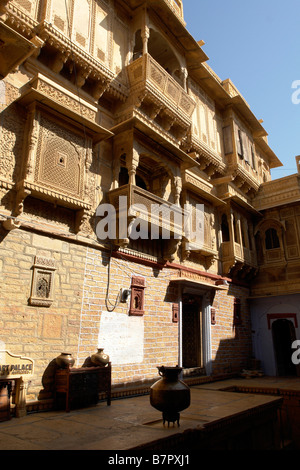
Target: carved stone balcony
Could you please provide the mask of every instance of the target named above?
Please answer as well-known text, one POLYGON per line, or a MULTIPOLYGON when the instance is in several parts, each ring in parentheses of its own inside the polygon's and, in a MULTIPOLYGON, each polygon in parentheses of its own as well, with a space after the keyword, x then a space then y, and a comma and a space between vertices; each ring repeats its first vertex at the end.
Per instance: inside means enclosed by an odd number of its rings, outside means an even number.
POLYGON ((129 108, 133 111, 139 110, 145 115, 161 127, 164 131, 169 132, 180 139, 187 134, 192 122, 192 115, 195 107, 195 103, 178 82, 147 53, 130 64, 127 68, 131 90, 131 98, 124 108, 123 115, 128 116, 129 108))
POLYGON ((183 211, 181 207, 171 203, 139 187, 132 184, 128 184, 108 192, 109 201, 116 211, 116 235, 115 245, 123 247, 129 245, 129 238, 132 233, 131 228, 133 222, 136 221, 146 229, 143 233, 141 230, 141 236, 151 239, 154 232, 157 238, 166 238, 168 247, 165 254, 167 259, 171 259, 183 234, 183 211), (121 224, 119 220, 123 217, 121 224), (120 228, 122 223, 123 231, 120 228))
POLYGON ((229 273, 237 275, 241 279, 245 278, 250 275, 256 274, 258 267, 256 253, 255 251, 241 245, 238 243, 229 241, 227 242, 223 242, 221 246, 222 254, 223 274, 229 274, 229 273))

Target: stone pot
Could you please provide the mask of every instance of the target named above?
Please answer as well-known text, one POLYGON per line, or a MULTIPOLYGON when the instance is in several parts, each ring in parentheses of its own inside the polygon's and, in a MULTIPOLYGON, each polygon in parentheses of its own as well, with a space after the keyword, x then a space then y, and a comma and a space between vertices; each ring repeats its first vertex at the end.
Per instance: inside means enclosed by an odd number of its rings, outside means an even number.
POLYGON ((190 403, 190 388, 182 381, 178 377, 183 368, 180 367, 158 367, 159 374, 162 378, 150 387, 150 403, 153 407, 162 412, 164 425, 167 420, 168 424, 171 422, 179 424, 180 413, 179 412, 189 407, 190 403))
POLYGON ((56 362, 59 368, 65 368, 70 367, 70 368, 74 365, 75 361, 75 360, 72 356, 72 354, 63 352, 57 357, 56 358, 56 362))
POLYGON ((109 360, 109 356, 103 352, 104 350, 104 348, 98 348, 97 353, 96 353, 91 356, 91 360, 94 365, 99 366, 105 366, 108 364, 109 360))

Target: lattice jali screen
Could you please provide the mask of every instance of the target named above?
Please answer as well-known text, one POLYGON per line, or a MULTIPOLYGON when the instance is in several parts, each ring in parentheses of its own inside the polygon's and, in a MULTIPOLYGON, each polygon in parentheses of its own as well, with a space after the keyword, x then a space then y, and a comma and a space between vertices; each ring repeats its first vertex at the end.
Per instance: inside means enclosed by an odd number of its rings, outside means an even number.
POLYGON ((81 199, 83 196, 84 155, 85 149, 84 138, 74 133, 70 130, 62 127, 43 116, 42 115, 40 122, 36 161, 35 178, 35 182, 42 186, 51 188, 70 196, 76 197, 81 199))

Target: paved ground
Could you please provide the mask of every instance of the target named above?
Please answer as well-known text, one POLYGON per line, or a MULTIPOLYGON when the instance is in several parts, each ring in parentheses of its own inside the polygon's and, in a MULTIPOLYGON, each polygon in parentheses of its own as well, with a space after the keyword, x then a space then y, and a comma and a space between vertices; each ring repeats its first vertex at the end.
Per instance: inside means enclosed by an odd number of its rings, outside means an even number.
POLYGON ((113 400, 111 406, 107 406, 106 402, 101 402, 97 406, 73 411, 66 413, 62 411, 53 411, 30 414, 22 418, 13 418, 12 420, 0 423, 0 450, 104 450, 115 451, 128 450, 144 444, 184 433, 188 429, 197 429, 208 423, 218 420, 270 402, 277 398, 266 395, 257 395, 245 393, 234 393, 222 390, 228 387, 234 386, 238 383, 254 385, 261 384, 261 386, 282 387, 300 389, 300 379, 293 380, 292 383, 275 378, 270 380, 264 379, 232 379, 227 381, 204 384, 191 387, 191 404, 189 408, 181 413, 180 426, 163 426, 160 413, 150 406, 149 395, 123 399, 113 400))

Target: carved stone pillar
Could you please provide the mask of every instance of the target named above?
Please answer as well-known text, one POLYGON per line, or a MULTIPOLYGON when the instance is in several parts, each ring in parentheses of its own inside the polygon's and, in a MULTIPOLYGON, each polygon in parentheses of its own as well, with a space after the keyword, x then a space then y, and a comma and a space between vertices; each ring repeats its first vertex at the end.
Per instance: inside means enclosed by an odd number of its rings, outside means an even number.
POLYGON ((175 176, 174 180, 175 192, 175 205, 180 206, 180 199, 182 188, 182 180, 180 176, 175 176))
POLYGON ((129 184, 131 184, 136 185, 136 170, 139 164, 139 155, 138 151, 134 148, 132 148, 131 153, 126 155, 126 166, 128 170, 129 178, 129 184))
POLYGON ((186 68, 184 67, 182 67, 181 70, 183 84, 183 88, 187 93, 187 84, 188 72, 186 68))
POLYGON ((233 245, 234 241, 237 241, 235 240, 234 231, 234 214, 232 210, 230 210, 229 228, 230 239, 232 242, 233 245))
POLYGON ((212 362, 211 339, 211 293, 209 292, 204 295, 203 294, 202 307, 203 331, 203 336, 202 334, 203 342, 203 364, 206 371, 206 375, 211 375, 212 371, 212 362))
POLYGON ((242 234, 241 219, 239 213, 236 218, 237 227, 238 235, 239 238, 238 243, 242 244, 242 234))
POLYGON ((141 32, 141 34, 143 45, 143 54, 147 54, 148 52, 148 42, 150 35, 150 31, 148 26, 146 25, 144 25, 144 27, 141 32))
POLYGON ((24 162, 27 167, 23 169, 23 176, 25 180, 33 181, 35 166, 35 160, 37 151, 38 139, 40 124, 40 111, 36 110, 35 103, 28 108, 27 126, 28 146, 28 156, 24 158, 24 162))

